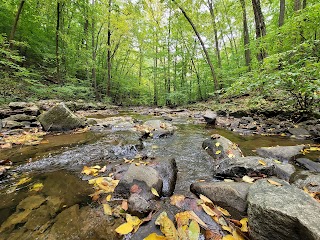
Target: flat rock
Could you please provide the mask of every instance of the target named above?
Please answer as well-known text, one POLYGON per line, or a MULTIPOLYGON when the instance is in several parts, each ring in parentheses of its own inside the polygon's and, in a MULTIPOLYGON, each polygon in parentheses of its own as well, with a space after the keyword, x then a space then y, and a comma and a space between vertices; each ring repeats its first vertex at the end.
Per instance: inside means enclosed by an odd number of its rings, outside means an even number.
POLYGON ((24 124, 20 122, 16 121, 8 120, 6 121, 5 121, 3 125, 4 125, 3 127, 11 129, 15 129, 24 127, 24 124))
POLYGON ((320 192, 320 174, 318 173, 312 173, 308 171, 302 171, 300 172, 294 176, 293 181, 293 185, 301 189, 307 188, 309 192, 320 192))
POLYGON ((296 138, 303 139, 309 138, 311 136, 309 132, 305 129, 300 127, 298 128, 290 128, 289 127, 288 132, 296 137, 296 138))
POLYGON ((209 198, 216 204, 226 209, 230 212, 233 217, 238 217, 246 215, 247 206, 247 202, 246 198, 251 184, 243 182, 202 182, 193 183, 190 187, 190 190, 194 193, 198 195, 202 194, 209 198))
POLYGON ((295 160, 296 163, 303 168, 307 170, 309 170, 313 172, 320 172, 320 163, 316 162, 313 161, 306 158, 299 158, 295 160))
POLYGON ((11 120, 12 121, 22 122, 25 121, 29 121, 31 122, 36 121, 36 117, 34 116, 29 115, 25 114, 14 114, 16 115, 11 115, 11 116, 5 119, 5 121, 11 120))
POLYGON ((8 106, 13 110, 20 109, 22 109, 28 106, 30 106, 31 103, 23 102, 10 102, 8 106))
POLYGON ((205 140, 202 144, 202 148, 206 150, 206 152, 216 160, 218 160, 223 159, 228 157, 230 158, 241 157, 243 156, 242 152, 239 147, 228 139, 218 134, 213 134, 210 138, 205 140))
POLYGON ((57 105, 56 105, 46 112, 42 113, 39 117, 39 120, 41 124, 45 131, 66 131, 85 126, 85 122, 70 111, 64 104, 65 103, 61 103, 57 105))
POLYGON ((250 234, 253 239, 260 240, 298 240, 302 239, 307 240, 313 240, 320 239, 320 227, 319 222, 320 208, 320 204, 318 203, 306 193, 301 190, 290 185, 284 181, 278 179, 277 182, 282 184, 282 186, 271 185, 265 178, 257 181, 250 187, 247 200, 248 200, 248 214, 250 234))
POLYGON ((273 158, 282 161, 289 161, 294 159, 297 155, 301 154, 301 152, 304 148, 306 146, 302 145, 298 145, 294 146, 286 146, 266 147, 262 147, 257 149, 256 151, 259 156, 269 158, 273 158))
POLYGON ((41 206, 46 200, 43 196, 39 195, 35 195, 28 197, 23 200, 18 204, 17 209, 22 210, 32 210, 37 208, 41 206))
POLYGON ((205 120, 207 124, 209 124, 214 125, 216 121, 217 115, 217 113, 210 110, 206 110, 205 115, 204 113, 203 117, 205 120))
POLYGON ((152 201, 148 201, 138 194, 136 193, 133 194, 132 193, 128 200, 128 212, 135 216, 141 217, 145 217, 150 212, 153 210, 155 210, 155 205, 152 201))

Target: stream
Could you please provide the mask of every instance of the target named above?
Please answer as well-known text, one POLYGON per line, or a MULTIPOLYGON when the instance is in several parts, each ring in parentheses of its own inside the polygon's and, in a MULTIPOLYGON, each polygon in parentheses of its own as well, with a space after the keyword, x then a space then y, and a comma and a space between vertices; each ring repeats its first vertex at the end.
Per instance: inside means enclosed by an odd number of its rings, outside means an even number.
MULTIPOLYGON (((217 133, 238 144, 245 156, 255 155, 255 148, 280 145, 285 146, 312 143, 307 140, 298 140, 285 137, 252 135, 244 136, 226 130, 209 127, 202 123, 196 124, 191 122, 186 118, 179 118, 169 122, 178 128, 173 135, 166 138, 140 140, 139 134, 124 128, 108 128, 101 130, 93 129, 84 133, 52 135, 44 136, 47 143, 34 146, 24 146, 6 150, 0 150, 0 159, 10 159, 14 166, 9 175, 0 180, 0 225, 8 225, 5 231, 1 232, 0 227, 0 239, 54 239, 54 232, 60 232, 59 239, 78 239, 71 236, 75 228, 72 224, 68 227, 62 218, 72 216, 73 212, 64 215, 60 214, 63 210, 78 204, 78 211, 81 221, 85 222, 89 219, 83 219, 83 210, 90 212, 88 206, 94 206, 89 195, 94 192, 87 182, 87 177, 80 173, 85 165, 90 166, 96 165, 107 166, 106 174, 112 172, 112 168, 123 162, 123 158, 130 159, 137 155, 146 156, 150 158, 175 158, 177 163, 178 177, 175 189, 175 194, 192 195, 189 190, 190 184, 196 181, 212 180, 211 158, 201 147, 203 141, 211 135, 217 133), (49 202, 41 207, 51 208, 56 202, 52 200, 62 197, 63 201, 58 201, 57 206, 52 214, 40 212, 36 207, 22 207, 23 205, 35 203, 34 197, 39 195, 43 198, 51 199, 53 203, 49 202), (18 215, 17 209, 29 209, 34 212, 32 219, 18 215), (29 190, 36 183, 44 184, 42 190, 38 192, 29 190), (53 219, 58 213, 60 224, 52 225, 53 219), (31 180, 21 184, 16 185, 23 177, 31 180), (11 218, 12 225, 6 223, 11 218), (46 235, 51 228, 50 234, 46 235), (34 235, 34 230, 38 232, 34 235)), ((111 218, 107 225, 102 232, 93 236, 90 231, 84 234, 81 239, 101 239, 96 236, 110 235, 103 239, 117 239, 112 232, 116 224, 111 218)), ((122 112, 119 117, 128 116, 134 118, 137 122, 153 119, 163 119, 159 117, 138 115, 130 112, 122 112)), ((107 116, 90 116, 96 118, 102 119, 107 116)), ((97 223, 102 218, 95 219, 90 222, 97 223)), ((92 216, 88 212, 88 217, 92 216)))

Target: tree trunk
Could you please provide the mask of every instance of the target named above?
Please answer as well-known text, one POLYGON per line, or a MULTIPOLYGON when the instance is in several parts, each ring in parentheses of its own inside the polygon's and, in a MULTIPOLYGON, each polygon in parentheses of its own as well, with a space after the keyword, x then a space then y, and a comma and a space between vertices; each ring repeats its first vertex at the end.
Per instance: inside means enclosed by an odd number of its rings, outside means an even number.
POLYGON ((56 49, 55 47, 56 61, 56 78, 58 83, 62 82, 61 81, 60 72, 60 67, 59 44, 59 37, 60 25, 61 5, 59 1, 57 3, 57 13, 56 28, 55 41, 56 49))
POLYGON ((301 0, 294 0, 294 11, 299 11, 301 8, 301 0))
POLYGON ((213 5, 212 0, 209 0, 207 1, 209 9, 213 24, 214 31, 215 43, 215 48, 217 56, 218 64, 219 68, 221 68, 221 59, 219 47, 218 36, 217 30, 216 21, 213 5))
MULTIPOLYGON (((95 94, 95 98, 97 101, 99 97, 98 96, 97 86, 96 75, 96 51, 95 34, 95 19, 93 15, 92 18, 91 30, 92 36, 91 35, 92 40, 92 75, 92 83, 94 90, 95 94)), ((92 0, 92 8, 94 8, 95 2, 95 0, 92 0)))
POLYGON ((154 72, 154 84, 153 99, 153 103, 156 107, 158 104, 158 99, 157 82, 157 76, 158 60, 158 36, 156 31, 155 36, 155 41, 156 39, 155 48, 154 65, 153 74, 154 72))
MULTIPOLYGON (((208 64, 210 68, 212 77, 213 79, 214 87, 214 91, 216 91, 219 89, 218 82, 213 65, 210 59, 208 52, 202 39, 194 24, 185 11, 181 6, 177 4, 175 0, 172 0, 178 7, 181 11, 193 29, 201 45, 206 58, 208 64)), ((218 95, 216 94, 215 94, 217 99, 218 99, 218 95)))
POLYGON ((302 8, 305 9, 307 5, 307 0, 303 0, 302 8))
MULTIPOLYGON (((230 39, 229 40, 231 44, 230 45, 232 48, 232 42, 233 42, 234 47, 236 55, 238 52, 237 47, 235 39, 233 32, 232 26, 230 25, 232 25, 229 17, 227 17, 226 20, 227 23, 229 28, 232 41, 230 39)), ((222 1, 224 8, 226 17, 227 16, 229 15, 229 12, 228 12, 224 1, 222 1)))
POLYGON ((110 96, 111 84, 111 24, 110 20, 111 14, 111 0, 109 0, 108 13, 108 29, 107 46, 108 47, 107 54, 107 68, 108 72, 107 77, 107 96, 111 97, 110 96))
POLYGON ((14 39, 15 33, 17 28, 18 22, 20 18, 21 13, 25 2, 25 0, 22 0, 20 3, 18 10, 18 11, 14 20, 11 32, 10 31, 9 42, 9 46, 11 50, 13 47, 13 42, 12 42, 14 39))
POLYGON ((279 20, 279 27, 280 27, 284 24, 285 12, 285 0, 280 0, 280 5, 279 20))
POLYGON ((250 72, 251 60, 250 46, 250 41, 248 28, 247 19, 246 9, 245 0, 240 0, 242 9, 243 17, 243 36, 244 44, 245 54, 245 58, 246 66, 248 66, 250 72))
MULTIPOLYGON (((261 10, 260 0, 252 0, 252 4, 254 13, 255 21, 256 35, 256 39, 259 40, 259 38, 260 38, 266 35, 266 28, 263 14, 261 10)), ((265 50, 260 47, 259 52, 257 55, 257 59, 261 62, 267 55, 265 51, 265 50)))
POLYGON ((169 16, 168 33, 167 51, 167 59, 168 57, 167 66, 167 74, 166 91, 167 95, 166 100, 166 105, 169 106, 171 105, 170 97, 171 89, 171 76, 170 72, 171 56, 170 48, 171 40, 171 13, 172 11, 170 6, 169 16))

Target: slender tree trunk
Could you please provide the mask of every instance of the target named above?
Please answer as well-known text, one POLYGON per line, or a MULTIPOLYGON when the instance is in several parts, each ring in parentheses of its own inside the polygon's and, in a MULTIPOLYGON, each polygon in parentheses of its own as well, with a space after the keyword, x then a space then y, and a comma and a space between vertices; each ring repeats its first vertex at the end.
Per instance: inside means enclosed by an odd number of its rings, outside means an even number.
POLYGON ((280 5, 279 20, 279 27, 280 27, 284 24, 285 14, 285 0, 280 0, 280 5))
POLYGON ((154 72, 154 84, 153 99, 153 103, 156 107, 158 104, 158 99, 157 82, 157 76, 158 60, 158 36, 155 28, 155 41, 156 39, 155 48, 154 65, 153 74, 154 72))
POLYGON ((20 19, 20 17, 25 1, 26 0, 22 0, 19 5, 19 7, 15 18, 13 24, 10 34, 9 39, 9 46, 11 50, 13 47, 13 42, 17 27, 19 19, 20 19))
POLYGON ((221 68, 221 59, 219 47, 218 36, 216 21, 213 5, 213 4, 212 0, 209 0, 207 1, 210 13, 212 20, 214 32, 215 42, 215 48, 217 56, 218 64, 219 68, 221 68))
POLYGON ((307 5, 307 0, 303 0, 302 8, 305 9, 307 5))
POLYGON ((294 0, 294 11, 299 11, 301 8, 301 0, 294 0))
MULTIPOLYGON (((230 32, 231 37, 234 47, 236 55, 238 52, 237 46, 233 32, 233 29, 231 25, 232 25, 230 20, 231 19, 227 17, 226 19, 226 21, 228 25, 230 32)), ((228 16, 228 13, 224 0, 222 1, 226 15, 227 16, 228 16)), ((229 38, 230 42, 231 42, 231 41, 229 38)), ((232 43, 231 46, 232 48, 232 43)))
POLYGON ((139 63, 139 86, 141 85, 142 79, 142 69, 143 57, 143 53, 141 48, 141 44, 139 47, 139 56, 140 54, 139 63))
POLYGON ((109 0, 108 13, 108 30, 107 45, 108 49, 107 54, 107 68, 108 72, 107 77, 107 96, 111 97, 110 96, 111 84, 111 23, 110 19, 111 15, 111 0, 109 0))
MULTIPOLYGON (((263 14, 261 10, 260 0, 252 0, 252 4, 255 18, 256 38, 258 41, 259 39, 266 35, 266 28, 263 14)), ((267 55, 267 54, 264 49, 260 47, 259 52, 257 55, 257 59, 261 62, 267 55)))
MULTIPOLYGON (((95 19, 93 15, 92 18, 91 29, 92 37, 91 35, 92 41, 92 76, 92 84, 94 89, 96 101, 99 97, 98 96, 97 86, 96 75, 96 51, 95 34, 95 19)), ((92 8, 94 9, 95 4, 95 0, 92 0, 92 8)))
POLYGON ((60 64, 59 47, 59 36, 60 26, 61 4, 58 0, 57 5, 57 10, 56 8, 57 13, 56 28, 55 41, 56 47, 55 51, 56 57, 56 78, 58 83, 62 82, 61 81, 60 70, 60 64))
POLYGON ((168 57, 167 66, 167 76, 166 91, 167 95, 166 100, 166 105, 169 106, 171 105, 170 97, 171 89, 171 76, 170 72, 171 56, 170 48, 171 44, 171 13, 172 11, 170 6, 169 15, 168 33, 167 51, 167 59, 168 57))
POLYGON ((248 28, 247 19, 246 9, 245 0, 240 0, 242 9, 243 21, 243 31, 244 49, 246 66, 248 66, 250 72, 251 60, 250 45, 250 41, 248 28))
MULTIPOLYGON (((193 29, 201 45, 206 58, 208 64, 210 68, 212 77, 213 79, 214 87, 214 91, 217 91, 219 88, 218 82, 213 65, 210 59, 210 57, 203 41, 201 37, 194 24, 185 11, 180 5, 179 6, 175 0, 172 0, 179 8, 189 23, 193 29)), ((218 99, 218 95, 216 94, 215 94, 217 99, 218 99)))

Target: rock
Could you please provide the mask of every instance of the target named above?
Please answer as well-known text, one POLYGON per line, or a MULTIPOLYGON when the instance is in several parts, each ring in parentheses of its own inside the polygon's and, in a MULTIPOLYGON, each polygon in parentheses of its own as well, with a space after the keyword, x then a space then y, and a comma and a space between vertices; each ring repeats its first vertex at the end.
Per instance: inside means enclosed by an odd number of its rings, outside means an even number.
POLYGON ((209 124, 214 125, 216 121, 217 115, 217 113, 210 110, 207 110, 203 116, 203 117, 205 120, 207 124, 209 124))
POLYGON ((56 105, 46 112, 42 113, 39 117, 39 120, 41 124, 45 131, 66 131, 85 126, 85 125, 84 121, 71 112, 63 103, 59 103, 61 104, 56 105))
POLYGON ((173 134, 176 127, 175 127, 171 124, 157 120, 147 120, 142 126, 143 129, 148 129, 147 136, 145 136, 146 134, 145 132, 144 134, 145 137, 151 136, 155 139, 165 137, 173 134))
POLYGON ((172 121, 173 120, 170 116, 166 115, 164 117, 163 115, 163 119, 166 121, 172 121))
POLYGON ((247 200, 248 200, 248 214, 250 234, 253 239, 260 240, 298 240, 302 239, 307 240, 313 240, 320 239, 320 227, 319 223, 320 205, 306 193, 299 189, 294 187, 283 181, 279 180, 274 180, 283 185, 281 186, 276 186, 271 184, 264 179, 257 181, 250 187, 247 200))
POLYGON ((32 116, 24 114, 15 114, 17 115, 12 115, 4 120, 7 121, 16 121, 18 122, 29 121, 31 122, 36 121, 36 117, 34 116, 32 116))
POLYGON ((24 126, 24 124, 20 122, 9 120, 4 122, 4 126, 3 127, 10 129, 14 129, 23 128, 24 126))
POLYGON ((132 193, 137 193, 141 196, 148 201, 157 197, 151 193, 151 188, 157 189, 155 190, 161 195, 162 186, 163 184, 159 174, 156 170, 151 167, 147 166, 135 166, 135 164, 131 164, 128 170, 124 175, 117 186, 114 191, 113 197, 118 198, 124 198, 128 199, 132 193))
POLYGON ((174 191, 177 178, 177 171, 178 171, 175 159, 171 158, 172 159, 159 160, 161 161, 154 162, 149 166, 153 168, 159 173, 159 175, 163 182, 162 193, 163 196, 168 197, 172 195, 174 191))
POLYGON ((11 102, 10 101, 9 106, 12 110, 21 109, 22 109, 28 106, 29 104, 30 106, 30 103, 24 102, 11 102))
POLYGON ((311 136, 310 134, 306 129, 302 128, 298 127, 300 128, 290 128, 289 127, 288 132, 291 134, 295 136, 295 138, 301 139, 305 139, 310 137, 311 136))
POLYGON ((295 146, 286 146, 266 147, 262 147, 257 149, 256 151, 259 156, 263 157, 272 158, 282 161, 289 161, 294 159, 297 155, 301 154, 301 151, 306 147, 303 145, 297 145, 295 146))
POLYGON ((209 198, 216 204, 226 209, 230 212, 232 216, 238 218, 246 215, 247 206, 247 202, 246 198, 251 184, 243 182, 198 182, 194 183, 190 186, 190 190, 194 193, 198 195, 202 194, 209 198))
POLYGON ((87 125, 92 126, 92 125, 96 125, 97 123, 97 121, 95 119, 89 118, 86 120, 87 125))
POLYGON ((26 222, 28 217, 32 210, 28 209, 30 210, 18 211, 17 211, 13 214, 5 221, 2 224, 0 228, 0 233, 6 231, 12 231, 17 224, 22 224, 26 222))
POLYGON ((1 131, 3 126, 2 123, 2 119, 0 119, 0 131, 1 131))
POLYGON ((128 200, 128 212, 133 215, 141 218, 147 215, 151 211, 156 209, 155 206, 155 204, 151 202, 153 201, 148 201, 138 194, 136 193, 133 194, 132 193, 128 200))
POLYGON ((33 230, 31 231, 37 230, 48 222, 51 218, 49 210, 50 210, 48 206, 46 205, 42 205, 37 209, 31 212, 25 225, 25 227, 29 230, 33 230))
POLYGON ((291 176, 295 173, 296 169, 295 168, 292 164, 288 163, 274 163, 274 171, 273 175, 279 178, 284 180, 289 181, 291 176))
POLYGON ((300 172, 294 176, 293 181, 293 185, 301 189, 307 188, 309 192, 320 192, 320 174, 318 173, 313 173, 306 171, 302 171, 300 172))
POLYGON ((218 134, 213 134, 210 138, 205 140, 202 144, 202 148, 206 150, 206 152, 216 160, 219 160, 228 157, 242 157, 243 155, 239 147, 228 139, 218 134))
POLYGON ((41 206, 46 200, 43 196, 39 195, 34 195, 29 197, 28 197, 21 201, 17 207, 18 210, 32 210, 37 208, 41 206))
POLYGON ((40 112, 39 107, 35 105, 33 106, 25 107, 23 110, 25 114, 33 116, 38 116, 40 112))
POLYGON ((309 170, 313 172, 320 172, 320 163, 312 161, 306 158, 299 158, 295 160, 296 163, 303 168, 309 170))

